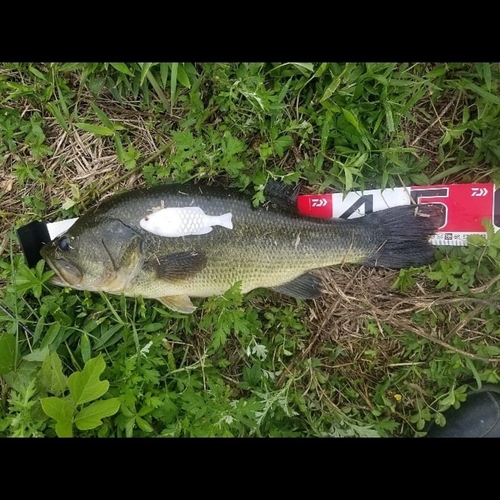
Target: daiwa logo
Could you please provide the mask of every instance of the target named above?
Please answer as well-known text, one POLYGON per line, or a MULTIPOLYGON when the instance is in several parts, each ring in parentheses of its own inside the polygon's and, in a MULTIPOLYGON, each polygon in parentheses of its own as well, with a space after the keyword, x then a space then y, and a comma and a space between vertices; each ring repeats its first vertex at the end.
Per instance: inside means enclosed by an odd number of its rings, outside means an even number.
POLYGON ((475 187, 471 188, 472 191, 471 196, 480 197, 486 196, 488 193, 488 189, 486 188, 482 188, 475 187))
POLYGON ((327 205, 328 204, 328 200, 324 198, 313 198, 311 201, 311 206, 314 207, 323 207, 327 205))

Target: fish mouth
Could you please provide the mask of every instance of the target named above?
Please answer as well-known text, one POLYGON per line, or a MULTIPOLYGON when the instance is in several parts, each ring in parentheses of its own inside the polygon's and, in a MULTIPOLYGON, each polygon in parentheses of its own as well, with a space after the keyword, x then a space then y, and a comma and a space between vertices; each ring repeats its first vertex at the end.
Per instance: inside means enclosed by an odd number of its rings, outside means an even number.
POLYGON ((83 276, 80 270, 75 266, 66 260, 61 258, 57 259, 53 259, 48 257, 43 257, 53 271, 57 274, 48 281, 51 283, 60 286, 67 286, 74 287, 80 284, 83 276))

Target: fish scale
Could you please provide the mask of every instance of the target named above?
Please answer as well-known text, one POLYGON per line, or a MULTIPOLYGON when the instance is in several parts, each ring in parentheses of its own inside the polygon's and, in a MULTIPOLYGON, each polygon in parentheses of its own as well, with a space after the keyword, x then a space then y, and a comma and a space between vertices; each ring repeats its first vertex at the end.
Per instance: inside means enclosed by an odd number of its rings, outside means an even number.
MULTIPOLYGON (((56 283, 75 288, 159 299, 170 308, 183 312, 195 310, 188 297, 205 297, 226 292, 235 282, 241 282, 244 293, 259 287, 271 288, 296 297, 315 297, 321 291, 317 280, 308 271, 346 262, 398 268, 424 264, 432 260, 433 250, 427 241, 440 223, 437 207, 420 208, 420 213, 412 207, 396 207, 353 220, 324 220, 298 216, 291 201, 287 207, 281 198, 254 209, 251 195, 232 190, 196 185, 169 185, 134 191, 110 197, 81 217, 69 230, 42 249, 42 254, 57 275, 56 283), (215 226, 210 233, 169 238, 156 235, 144 230, 139 223, 142 216, 163 201, 165 207, 200 207, 206 215, 215 216, 231 212, 234 229, 215 226)), ((186 214, 185 224, 196 224, 196 219, 186 214)))

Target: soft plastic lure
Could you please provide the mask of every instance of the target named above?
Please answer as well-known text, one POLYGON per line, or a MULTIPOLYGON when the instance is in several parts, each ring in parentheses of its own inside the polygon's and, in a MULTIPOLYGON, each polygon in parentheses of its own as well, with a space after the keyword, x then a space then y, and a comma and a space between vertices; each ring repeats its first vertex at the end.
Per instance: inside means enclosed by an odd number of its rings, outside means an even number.
POLYGON ((140 220, 140 226, 147 231, 160 236, 167 237, 176 237, 207 234, 212 231, 214 225, 222 226, 229 229, 233 229, 232 220, 232 214, 228 213, 218 216, 214 216, 206 215, 200 207, 170 207, 157 210, 140 220))

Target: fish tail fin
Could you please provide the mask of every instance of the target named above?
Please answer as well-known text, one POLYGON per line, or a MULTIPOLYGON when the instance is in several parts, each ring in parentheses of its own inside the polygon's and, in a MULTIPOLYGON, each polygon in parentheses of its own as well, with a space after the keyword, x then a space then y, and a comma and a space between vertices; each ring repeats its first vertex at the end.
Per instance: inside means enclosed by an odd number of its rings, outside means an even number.
POLYGON ((433 261, 435 250, 428 240, 442 224, 444 217, 442 205, 423 204, 421 205, 399 206, 369 214, 359 220, 373 227, 375 231, 376 242, 379 244, 376 251, 363 264, 374 267, 384 267, 398 269, 412 266, 416 267, 426 265, 433 261))
POLYGON ((219 225, 228 229, 233 229, 232 218, 232 213, 228 213, 221 215, 219 218, 219 225))

